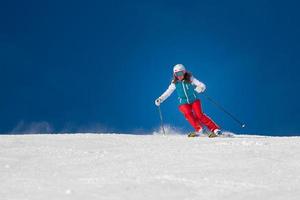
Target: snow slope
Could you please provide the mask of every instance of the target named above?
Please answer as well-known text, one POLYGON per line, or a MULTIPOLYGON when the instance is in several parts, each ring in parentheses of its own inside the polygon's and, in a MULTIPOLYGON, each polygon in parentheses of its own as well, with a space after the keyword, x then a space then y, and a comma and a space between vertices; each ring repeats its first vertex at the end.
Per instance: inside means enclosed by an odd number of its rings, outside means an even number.
POLYGON ((171 135, 167 136, 155 135, 94 134, 68 134, 63 135, 36 135, 0 136, 0 200, 75 200, 79 199, 132 200, 191 200, 195 199, 208 200, 218 199, 227 200, 279 199, 290 200, 300 199, 300 137, 256 137, 246 136, 234 138, 188 138, 182 135, 171 135))

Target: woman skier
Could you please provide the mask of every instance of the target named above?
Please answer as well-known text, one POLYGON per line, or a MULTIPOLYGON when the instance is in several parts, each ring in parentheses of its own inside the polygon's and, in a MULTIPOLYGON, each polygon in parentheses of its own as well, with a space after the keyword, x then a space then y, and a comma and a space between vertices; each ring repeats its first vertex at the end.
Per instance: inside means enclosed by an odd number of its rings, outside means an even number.
POLYGON ((191 137, 195 137, 203 134, 203 130, 202 125, 205 125, 210 131, 209 137, 216 137, 222 133, 219 126, 214 122, 206 115, 202 111, 200 99, 197 96, 196 92, 200 93, 204 92, 206 88, 205 84, 199 81, 194 77, 193 77, 191 73, 187 72, 183 64, 176 64, 173 69, 173 79, 167 90, 158 98, 155 101, 156 106, 159 106, 163 102, 176 90, 178 95, 179 103, 179 109, 194 129, 196 131, 191 133, 187 136, 191 137))

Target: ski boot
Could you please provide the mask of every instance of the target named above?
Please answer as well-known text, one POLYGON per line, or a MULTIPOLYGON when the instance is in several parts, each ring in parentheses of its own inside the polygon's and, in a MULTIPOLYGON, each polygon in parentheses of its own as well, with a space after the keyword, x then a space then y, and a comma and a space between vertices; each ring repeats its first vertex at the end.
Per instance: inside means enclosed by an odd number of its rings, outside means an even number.
POLYGON ((214 131, 209 133, 208 137, 210 138, 219 137, 221 134, 222 136, 222 133, 220 129, 215 129, 214 131))
POLYGON ((188 137, 199 137, 199 133, 198 135, 197 132, 192 132, 188 134, 188 137))
POLYGON ((203 135, 203 129, 200 130, 196 132, 192 132, 188 134, 188 137, 198 137, 202 135, 203 135))

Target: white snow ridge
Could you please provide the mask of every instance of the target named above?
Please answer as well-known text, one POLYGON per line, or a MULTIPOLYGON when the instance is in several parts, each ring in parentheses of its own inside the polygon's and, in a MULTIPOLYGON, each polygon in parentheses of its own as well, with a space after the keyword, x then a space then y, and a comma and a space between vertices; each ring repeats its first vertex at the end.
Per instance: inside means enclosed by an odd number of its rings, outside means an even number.
POLYGON ((7 200, 129 200, 251 200, 255 199, 286 200, 300 200, 300 137, 252 137, 248 136, 229 138, 188 138, 183 135, 136 135, 114 134, 65 134, 61 135, 0 135, 0 200, 7 200))

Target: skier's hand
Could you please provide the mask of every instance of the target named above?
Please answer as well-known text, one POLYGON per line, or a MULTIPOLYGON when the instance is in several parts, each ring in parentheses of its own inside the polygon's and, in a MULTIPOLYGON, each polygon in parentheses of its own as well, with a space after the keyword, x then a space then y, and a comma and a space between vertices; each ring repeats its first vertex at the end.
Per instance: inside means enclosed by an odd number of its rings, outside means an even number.
POLYGON ((206 90, 206 86, 203 84, 199 85, 195 88, 195 90, 197 93, 201 93, 205 91, 206 90))
POLYGON ((156 106, 160 106, 160 105, 162 102, 163 101, 159 98, 155 100, 155 104, 156 106))

